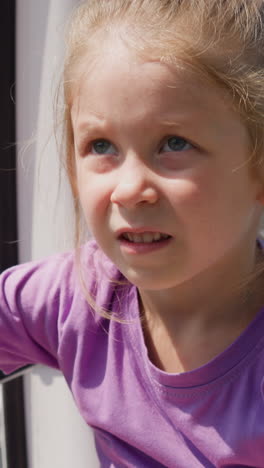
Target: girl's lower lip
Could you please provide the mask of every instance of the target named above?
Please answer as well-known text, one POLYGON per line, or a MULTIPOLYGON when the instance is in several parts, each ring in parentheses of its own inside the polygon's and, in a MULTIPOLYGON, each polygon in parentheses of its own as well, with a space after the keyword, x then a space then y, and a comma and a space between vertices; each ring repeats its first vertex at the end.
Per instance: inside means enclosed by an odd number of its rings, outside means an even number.
POLYGON ((137 243, 131 242, 123 238, 119 239, 120 245, 121 245, 121 249, 124 253, 129 254, 145 254, 150 253, 154 251, 156 251, 165 247, 168 245, 172 238, 170 236, 169 238, 160 240, 161 241, 154 241, 149 243, 145 243, 143 242, 137 243))

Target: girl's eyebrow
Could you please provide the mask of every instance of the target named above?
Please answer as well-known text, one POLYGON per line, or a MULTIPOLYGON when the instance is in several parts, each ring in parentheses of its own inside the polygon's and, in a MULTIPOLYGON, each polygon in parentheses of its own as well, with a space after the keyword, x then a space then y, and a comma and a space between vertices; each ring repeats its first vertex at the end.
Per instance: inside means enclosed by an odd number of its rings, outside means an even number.
MULTIPOLYGON (((100 120, 101 119, 93 119, 91 120, 86 120, 77 125, 75 129, 75 132, 77 136, 77 141, 81 142, 87 138, 90 135, 96 132, 105 131, 107 127, 109 127, 104 119, 100 120)), ((153 119, 152 128, 159 129, 164 132, 168 132, 172 129, 174 129, 175 133, 182 133, 185 128, 186 131, 186 127, 190 130, 193 126, 190 119, 185 119, 180 121, 172 120, 157 120, 153 119)))
MULTIPOLYGON (((197 116, 194 110, 190 108, 190 110, 183 112, 178 112, 176 111, 174 116, 170 111, 170 115, 153 116, 152 127, 159 127, 160 129, 164 129, 173 128, 180 132, 181 131, 186 130, 186 128, 190 129, 199 126, 199 118, 197 121, 197 116)), ((93 112, 85 116, 81 117, 80 121, 76 120, 76 124, 74 127, 74 132, 78 135, 78 139, 81 140, 91 133, 97 131, 104 131, 111 126, 113 131, 114 126, 113 122, 107 122, 106 118, 101 114, 93 112)))
MULTIPOLYGON (((76 130, 80 133, 85 133, 89 131, 95 127, 105 128, 107 125, 106 119, 102 117, 93 116, 92 118, 87 118, 83 121, 82 121, 76 126, 76 130)), ((192 122, 194 116, 192 112, 191 115, 187 115, 183 117, 179 115, 179 118, 173 119, 153 118, 153 126, 155 125, 166 126, 181 127, 186 124, 190 125, 192 122)))
POLYGON ((191 122, 192 124, 192 119, 187 117, 188 118, 180 118, 177 120, 173 119, 171 120, 167 119, 161 120, 160 119, 159 124, 165 127, 178 127, 180 128, 186 125, 187 123, 190 127, 191 122))
POLYGON ((96 117, 91 118, 87 118, 76 125, 75 130, 81 137, 95 128, 99 128, 102 129, 106 127, 106 123, 105 119, 101 118, 101 119, 95 116, 96 117))

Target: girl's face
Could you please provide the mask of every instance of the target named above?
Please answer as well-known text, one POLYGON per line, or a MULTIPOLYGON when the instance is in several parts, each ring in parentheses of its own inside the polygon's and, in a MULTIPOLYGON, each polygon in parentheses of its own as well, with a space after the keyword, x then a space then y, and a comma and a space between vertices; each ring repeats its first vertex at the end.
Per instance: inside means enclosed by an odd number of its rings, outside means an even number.
POLYGON ((224 91, 209 85, 181 67, 170 67, 159 62, 139 60, 118 38, 104 46, 93 63, 88 57, 83 59, 80 77, 72 108, 72 119, 74 132, 77 181, 80 199, 89 228, 102 249, 129 280, 140 288, 156 290, 174 287, 206 271, 210 274, 221 269, 226 274, 225 279, 234 271, 241 257, 252 254, 260 213, 260 204, 258 200, 261 185, 252 177, 247 161, 251 150, 247 131, 233 110, 224 91))

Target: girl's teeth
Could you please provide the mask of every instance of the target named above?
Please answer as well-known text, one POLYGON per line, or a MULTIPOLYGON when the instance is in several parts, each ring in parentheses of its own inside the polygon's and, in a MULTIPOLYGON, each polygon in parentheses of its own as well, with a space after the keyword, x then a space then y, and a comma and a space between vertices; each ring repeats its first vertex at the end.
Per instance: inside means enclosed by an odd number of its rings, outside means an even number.
POLYGON ((142 241, 142 236, 138 234, 134 234, 133 236, 132 234, 132 240, 137 243, 143 242, 142 241))
POLYGON ((129 240, 130 242, 139 243, 150 243, 154 241, 158 241, 162 239, 166 239, 170 236, 164 234, 158 233, 144 233, 140 234, 132 233, 124 233, 123 235, 125 239, 129 240))
POLYGON ((153 235, 149 233, 146 233, 142 235, 143 241, 145 243, 149 243, 153 241, 154 237, 153 235))
POLYGON ((161 238, 161 234, 159 233, 155 233, 154 236, 154 240, 157 241, 161 238))

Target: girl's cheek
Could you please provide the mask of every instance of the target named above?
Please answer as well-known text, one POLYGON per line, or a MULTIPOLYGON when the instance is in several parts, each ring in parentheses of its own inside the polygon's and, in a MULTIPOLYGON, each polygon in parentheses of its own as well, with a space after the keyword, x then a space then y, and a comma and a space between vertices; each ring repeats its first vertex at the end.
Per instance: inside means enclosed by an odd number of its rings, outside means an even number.
POLYGON ((195 180, 182 179, 174 182, 167 191, 168 198, 175 204, 180 206, 184 204, 192 205, 192 204, 196 205, 201 203, 205 196, 204 190, 200 183, 195 180))
POLYGON ((86 172, 88 174, 106 174, 116 169, 119 163, 119 156, 110 154, 100 155, 95 155, 91 154, 86 156, 78 156, 77 164, 82 172, 86 172))
POLYGON ((84 211, 89 216, 93 216, 101 213, 109 206, 113 183, 110 177, 106 177, 98 176, 98 174, 90 174, 87 177, 86 174, 82 174, 79 179, 78 189, 79 191, 80 201, 84 211))

